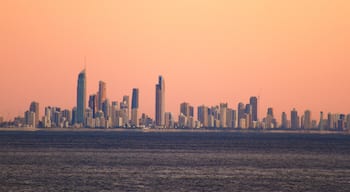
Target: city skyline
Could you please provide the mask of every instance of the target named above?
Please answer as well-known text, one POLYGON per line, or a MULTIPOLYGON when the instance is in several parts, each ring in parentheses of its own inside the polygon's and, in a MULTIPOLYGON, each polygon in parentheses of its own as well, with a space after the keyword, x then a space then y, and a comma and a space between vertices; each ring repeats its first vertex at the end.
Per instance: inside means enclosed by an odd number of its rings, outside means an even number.
MULTIPOLYGON (((108 84, 108 97, 112 99, 130 95, 130 88, 137 87, 142 91, 139 110, 153 117, 154 111, 154 78, 160 74, 166 77, 167 85, 166 102, 167 110, 177 114, 179 103, 187 102, 194 106, 206 105, 211 106, 226 102, 233 108, 240 102, 247 103, 250 96, 260 97, 259 105, 260 109, 274 108, 275 115, 287 112, 295 108, 300 112, 310 109, 316 117, 319 112, 348 113, 350 104, 348 97, 350 90, 347 85, 350 59, 349 1, 309 1, 277 2, 273 1, 231 2, 193 1, 160 2, 153 0, 142 3, 134 3, 119 1, 101 3, 97 1, 63 1, 48 3, 38 0, 33 7, 29 2, 15 1, 4 1, 0 7, 3 29, 0 33, 0 37, 3 42, 0 46, 0 84, 3 92, 0 96, 0 115, 6 120, 22 115, 32 101, 40 101, 40 106, 59 106, 69 109, 76 105, 76 99, 71 96, 76 94, 76 71, 80 71, 85 65, 89 73, 88 82, 98 82, 102 80, 108 84)), ((88 83, 86 89, 88 96, 98 91, 98 83, 88 83)), ((259 110, 259 116, 265 115, 267 111, 259 110)), ((41 107, 40 114, 44 112, 41 107)))
MULTIPOLYGON (((147 128, 217 128, 260 129, 325 130, 330 130, 343 131, 350 130, 350 114, 328 113, 326 119, 323 118, 323 111, 321 111, 319 121, 314 119, 310 110, 305 110, 302 116, 294 107, 290 112, 290 120, 286 112, 282 112, 280 121, 277 120, 273 107, 268 107, 266 115, 259 117, 257 112, 260 110, 259 103, 259 97, 251 96, 248 103, 239 102, 236 108, 232 107, 226 102, 211 106, 202 105, 197 107, 197 114, 195 114, 195 107, 186 101, 181 103, 178 118, 178 120, 174 119, 173 112, 166 112, 165 103, 165 81, 162 75, 158 75, 158 81, 155 86, 155 112, 154 119, 150 118, 148 114, 142 113, 141 118, 139 115, 139 88, 133 88, 132 93, 131 106, 130 104, 130 95, 124 95, 120 101, 114 100, 111 102, 107 95, 107 86, 106 82, 100 80, 98 83, 99 87, 96 94, 91 94, 86 102, 86 92, 87 78, 86 69, 83 69, 78 75, 76 96, 77 104, 71 109, 64 109, 59 106, 45 106, 45 112, 41 119, 40 114, 40 102, 32 101, 30 105, 29 110, 25 111, 23 117, 19 116, 11 121, 0 126, 7 126, 49 128, 53 127, 60 128, 66 128, 71 127, 80 128, 84 127, 89 128, 147 128)), ((0 123, 4 123, 2 117, 0 123)))

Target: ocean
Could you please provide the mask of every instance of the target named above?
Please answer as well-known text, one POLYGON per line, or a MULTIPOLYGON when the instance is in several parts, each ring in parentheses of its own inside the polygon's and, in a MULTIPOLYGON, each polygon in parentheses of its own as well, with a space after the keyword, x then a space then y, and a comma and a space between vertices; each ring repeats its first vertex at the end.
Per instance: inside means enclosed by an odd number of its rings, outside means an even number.
POLYGON ((10 131, 0 130, 0 191, 149 191, 294 191, 350 191, 350 134, 325 134, 313 133, 305 134, 285 132, 193 131, 136 131, 130 130, 114 131, 98 130, 78 131, 74 130, 50 131, 43 130, 27 131, 10 131))

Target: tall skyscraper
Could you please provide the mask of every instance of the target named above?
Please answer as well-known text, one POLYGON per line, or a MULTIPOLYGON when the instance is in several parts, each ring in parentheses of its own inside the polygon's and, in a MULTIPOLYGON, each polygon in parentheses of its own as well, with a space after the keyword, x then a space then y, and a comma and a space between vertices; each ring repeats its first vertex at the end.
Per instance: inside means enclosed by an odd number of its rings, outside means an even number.
POLYGON ((252 121, 258 121, 258 101, 257 97, 250 97, 250 104, 252 112, 252 121))
POLYGON ((228 104, 226 103, 220 103, 220 127, 222 128, 226 128, 227 126, 227 110, 228 104))
POLYGON ((136 126, 137 127, 139 126, 138 117, 139 100, 139 89, 135 88, 132 91, 132 98, 131 115, 131 122, 132 126, 136 126))
POLYGON ((287 114, 284 112, 282 112, 282 117, 281 118, 282 122, 281 127, 284 129, 288 128, 288 123, 287 114))
POLYGON ((30 111, 26 111, 24 115, 25 119, 25 121, 26 125, 30 127, 34 127, 36 126, 35 117, 35 112, 30 111))
POLYGON ((304 123, 303 125, 304 129, 311 129, 312 127, 311 112, 310 110, 306 110, 304 113, 304 120, 303 124, 304 123))
POLYGON ((129 119, 130 121, 129 116, 130 116, 129 113, 129 97, 130 96, 127 95, 123 96, 123 100, 121 104, 120 102, 120 108, 122 112, 122 116, 123 124, 125 125, 129 125, 129 119))
POLYGON ((191 115, 190 114, 190 104, 186 102, 184 102, 180 104, 180 113, 181 113, 187 117, 188 119, 191 115))
POLYGON ((78 76, 77 95, 77 114, 76 123, 84 124, 85 118, 86 100, 86 77, 85 68, 84 70, 80 72, 78 76))
POLYGON ((98 109, 99 111, 103 109, 102 108, 103 103, 107 98, 107 96, 106 83, 102 81, 99 81, 99 85, 98 98, 98 109))
POLYGON ((159 76, 158 83, 157 85, 156 83, 156 101, 155 112, 156 126, 159 126, 164 127, 165 123, 165 84, 164 80, 162 76, 159 76))
POLYGON ((245 105, 243 103, 239 103, 238 106, 238 111, 237 109, 238 113, 238 120, 237 118, 238 122, 238 127, 241 128, 241 123, 242 121, 240 120, 245 118, 245 105))
POLYGON ((299 122, 298 111, 297 113, 296 109, 293 109, 291 112, 291 128, 294 129, 298 129, 299 127, 299 122))
POLYGON ((89 102, 89 107, 92 111, 93 115, 93 118, 95 118, 95 114, 97 113, 98 109, 98 98, 96 94, 91 95, 89 96, 89 100, 88 104, 89 102))
POLYGON ((323 111, 320 112, 320 116, 319 125, 318 126, 319 130, 323 130, 324 128, 324 122, 323 111))
POLYGON ((30 110, 28 110, 35 113, 35 127, 38 127, 39 123, 39 117, 40 119, 39 112, 39 104, 40 103, 36 102, 33 101, 30 105, 30 110))
POLYGON ((198 120, 202 125, 204 127, 208 127, 208 107, 207 107, 203 105, 201 106, 199 106, 198 109, 197 116, 198 120))
POLYGON ((274 116, 273 112, 273 108, 268 108, 267 113, 267 115, 272 117, 273 119, 274 116))

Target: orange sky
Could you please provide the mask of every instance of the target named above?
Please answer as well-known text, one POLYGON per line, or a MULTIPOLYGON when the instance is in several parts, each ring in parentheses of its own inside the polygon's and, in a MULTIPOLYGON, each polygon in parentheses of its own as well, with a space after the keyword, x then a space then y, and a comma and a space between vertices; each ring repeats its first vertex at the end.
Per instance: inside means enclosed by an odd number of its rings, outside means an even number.
POLYGON ((71 109, 76 103, 76 93, 77 75, 84 66, 84 56, 87 56, 87 94, 97 92, 99 79, 107 82, 107 93, 109 100, 120 100, 124 94, 131 95, 132 88, 136 87, 140 88, 140 110, 154 117, 155 95, 155 86, 159 74, 164 75, 166 86, 166 110, 178 114, 180 102, 186 101, 195 106, 202 104, 215 105, 221 102, 228 102, 230 107, 236 108, 239 101, 248 102, 251 95, 261 96, 260 115, 265 114, 268 106, 273 107, 279 120, 281 111, 289 111, 295 106, 301 114, 304 109, 312 109, 314 119, 319 119, 318 111, 346 113, 350 113, 350 86, 349 82, 350 60, 350 1, 308 0, 281 1, 277 0, 249 0, 245 1, 223 0, 178 0, 174 1, 154 0, 135 1, 99 0, 62 0, 58 1, 36 0, 1 0, 0 5, 0 81, 1 88, 0 101, 0 115, 6 119, 23 114, 33 99, 40 102, 41 108, 48 105, 71 109))

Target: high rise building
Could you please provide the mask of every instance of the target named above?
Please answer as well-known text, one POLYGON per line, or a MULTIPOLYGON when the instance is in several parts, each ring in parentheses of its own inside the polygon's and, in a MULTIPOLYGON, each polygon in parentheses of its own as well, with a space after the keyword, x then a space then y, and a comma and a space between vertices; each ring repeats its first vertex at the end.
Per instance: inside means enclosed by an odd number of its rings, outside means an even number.
POLYGON ((273 118, 274 117, 273 108, 268 108, 267 113, 267 115, 272 117, 273 118))
POLYGON ((86 100, 86 77, 85 68, 83 71, 79 73, 78 79, 77 92, 77 114, 76 123, 80 124, 84 124, 85 118, 86 100))
POLYGON ((110 108, 110 104, 109 99, 105 99, 103 103, 102 104, 102 109, 101 109, 104 115, 105 119, 108 119, 110 116, 111 111, 110 108))
POLYGON ((35 117, 35 112, 30 111, 26 111, 24 115, 25 117, 25 124, 30 127, 34 127, 36 126, 35 117))
POLYGON ((164 80, 162 76, 159 76, 158 83, 157 85, 156 83, 156 97, 155 114, 156 126, 164 127, 165 123, 165 84, 164 80))
POLYGON ((250 104, 252 112, 252 121, 258 121, 258 101, 257 97, 251 97, 250 100, 250 104))
POLYGON ((348 114, 347 117, 347 130, 350 130, 350 114, 348 114))
POLYGON ((198 109, 197 116, 198 120, 202 125, 204 127, 208 127, 209 123, 208 125, 208 107, 207 107, 203 105, 201 106, 199 106, 198 109))
POLYGON ((188 123, 182 126, 186 127, 190 127, 191 122, 193 119, 193 108, 189 103, 185 102, 184 102, 180 104, 180 116, 181 114, 185 116, 187 121, 186 122, 188 123))
POLYGON ((296 109, 293 109, 291 112, 291 128, 294 129, 298 129, 299 127, 299 122, 298 111, 297 113, 296 109))
POLYGON ((174 122, 172 114, 173 113, 167 112, 165 114, 165 127, 168 128, 173 128, 174 126, 174 122))
POLYGON ((40 119, 39 112, 39 103, 34 101, 30 104, 30 110, 28 110, 35 113, 35 127, 38 127, 39 123, 39 117, 40 119))
POLYGON ((312 127, 311 111, 310 110, 306 110, 304 113, 304 118, 303 125, 304 129, 311 129, 312 127))
POLYGON ((320 118, 319 125, 318 126, 319 130, 324 130, 324 122, 323 111, 321 111, 320 114, 320 118))
POLYGON ((138 117, 139 100, 139 89, 135 88, 132 91, 132 98, 131 115, 131 125, 134 126, 138 127, 139 126, 138 117))
POLYGON ((243 103, 239 103, 238 106, 238 110, 237 108, 238 112, 238 120, 237 118, 238 122, 238 127, 241 128, 242 128, 241 126, 241 122, 244 122, 240 120, 243 119, 245 119, 245 105, 243 103))
POLYGON ((190 104, 186 102, 184 102, 180 104, 180 113, 181 113, 187 117, 188 119, 191 115, 190 114, 190 104))
POLYGON ((129 102, 129 97, 130 96, 127 95, 123 96, 123 100, 121 104, 120 102, 120 109, 122 112, 122 116, 123 124, 125 125, 129 125, 129 105, 130 107, 129 102))
POLYGON ((220 127, 222 128, 226 128, 227 126, 227 110, 228 104, 226 103, 220 103, 220 127))
POLYGON ((102 81, 99 81, 99 85, 98 98, 98 109, 99 111, 102 110, 102 106, 103 102, 107 99, 107 96, 106 83, 102 81))
POLYGON ((282 122, 281 127, 284 129, 288 128, 288 123, 287 114, 284 112, 282 112, 281 122, 282 120, 281 124, 282 122))
POLYGON ((89 98, 89 107, 92 111, 93 115, 93 118, 95 118, 95 114, 97 113, 98 109, 98 98, 96 94, 92 94, 94 95, 90 95, 89 98))

